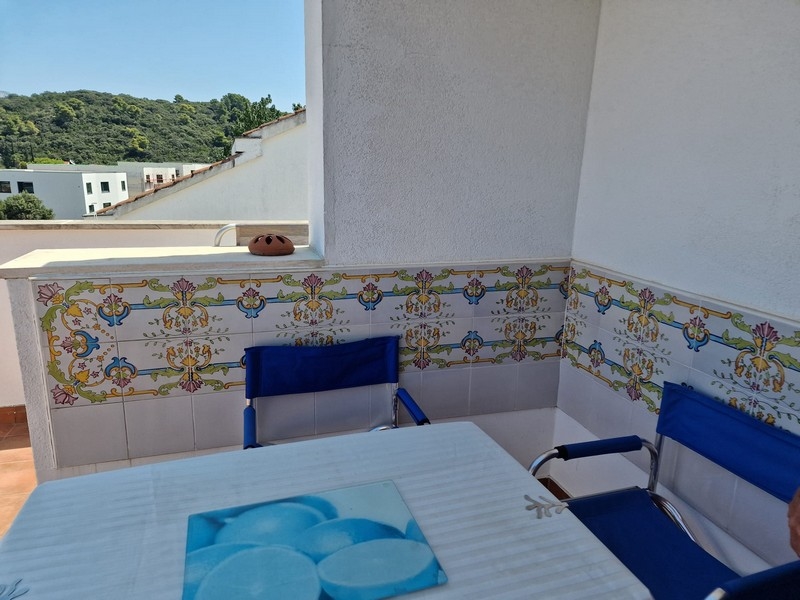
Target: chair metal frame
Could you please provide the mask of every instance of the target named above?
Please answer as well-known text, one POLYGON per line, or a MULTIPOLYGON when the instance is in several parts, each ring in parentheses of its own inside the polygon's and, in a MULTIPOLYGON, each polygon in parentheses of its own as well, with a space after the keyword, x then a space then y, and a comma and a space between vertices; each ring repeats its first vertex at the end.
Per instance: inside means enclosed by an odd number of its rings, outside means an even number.
POLYGON ((399 386, 399 336, 380 336, 349 342, 323 346, 269 345, 254 346, 245 349, 245 388, 246 404, 243 416, 243 448, 259 447, 255 404, 256 398, 304 393, 314 393, 332 390, 382 384, 390 384, 391 404, 389 408, 390 422, 372 429, 379 430, 399 427, 399 405, 404 407, 416 425, 430 424, 429 419, 407 390, 399 386))

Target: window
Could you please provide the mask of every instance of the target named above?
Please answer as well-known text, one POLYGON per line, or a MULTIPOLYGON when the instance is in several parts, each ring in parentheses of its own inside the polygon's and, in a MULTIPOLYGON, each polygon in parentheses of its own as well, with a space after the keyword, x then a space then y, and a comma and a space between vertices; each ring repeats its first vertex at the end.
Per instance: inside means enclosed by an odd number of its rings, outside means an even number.
POLYGON ((111 206, 111 202, 104 202, 103 204, 103 208, 106 208, 111 206))
POLYGON ((122 191, 126 191, 126 183, 125 181, 121 181, 121 189, 122 191))
POLYGON ((106 182, 101 182, 101 193, 109 193, 110 189, 109 182, 105 181, 106 182))
POLYGON ((11 185, 10 181, 0 181, 0 193, 11 193, 11 185))
POLYGON ((159 184, 163 183, 164 179, 163 178, 163 174, 157 174, 156 177, 156 182, 159 184))
POLYGON ((88 208, 88 209, 90 213, 94 213, 95 211, 95 206, 94 204, 90 204, 88 208))
POLYGON ((18 182, 17 185, 18 189, 18 193, 27 192, 33 194, 34 190, 33 182, 18 182))
POLYGON ((93 194, 92 185, 92 183, 90 182, 86 182, 86 194, 89 195, 93 194))
POLYGON ((151 183, 151 176, 150 174, 146 174, 146 183, 151 183))

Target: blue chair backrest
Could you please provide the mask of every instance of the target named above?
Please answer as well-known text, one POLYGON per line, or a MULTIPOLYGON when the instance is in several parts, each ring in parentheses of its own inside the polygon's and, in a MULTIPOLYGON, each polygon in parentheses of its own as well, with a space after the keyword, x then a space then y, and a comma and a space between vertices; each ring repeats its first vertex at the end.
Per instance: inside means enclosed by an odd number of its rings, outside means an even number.
POLYGON ((789 502, 800 484, 800 436, 767 424, 735 408, 681 385, 665 382, 657 428, 659 434, 671 438, 720 465, 784 502, 789 502))
POLYGON ((800 594, 800 561, 796 561, 760 572, 729 581, 719 587, 725 591, 724 599, 729 600, 796 600, 800 594))
POLYGON ((248 399, 287 394, 317 392, 336 389, 387 383, 397 383, 399 374, 399 336, 382 336, 358 341, 326 346, 258 346, 245 349, 245 394, 248 399))

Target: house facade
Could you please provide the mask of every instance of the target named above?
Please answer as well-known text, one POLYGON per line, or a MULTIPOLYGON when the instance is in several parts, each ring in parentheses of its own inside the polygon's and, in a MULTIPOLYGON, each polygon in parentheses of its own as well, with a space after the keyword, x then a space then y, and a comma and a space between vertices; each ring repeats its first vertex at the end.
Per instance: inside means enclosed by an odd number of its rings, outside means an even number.
POLYGON ((169 162, 165 163, 118 161, 116 165, 50 164, 33 164, 28 166, 36 170, 49 171, 64 171, 98 173, 121 172, 126 174, 128 197, 137 195, 158 185, 171 182, 178 178, 191 174, 195 170, 201 169, 209 165, 201 163, 191 163, 169 162))
POLYGON ((122 172, 84 172, 41 169, 2 169, 0 173, 0 200, 25 191, 35 194, 45 205, 55 211, 55 219, 79 219, 86 215, 93 215, 96 211, 114 204, 128 197, 127 176, 122 172))

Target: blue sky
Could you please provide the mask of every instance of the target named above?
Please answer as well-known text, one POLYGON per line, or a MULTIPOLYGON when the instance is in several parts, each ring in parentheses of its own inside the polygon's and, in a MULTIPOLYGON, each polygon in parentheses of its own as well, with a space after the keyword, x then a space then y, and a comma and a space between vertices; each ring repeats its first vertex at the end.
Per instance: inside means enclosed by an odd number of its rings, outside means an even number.
POLYGON ((305 78, 302 0, 0 0, 0 90, 23 95, 52 91, 59 92, 84 89, 172 101, 177 93, 192 101, 206 101, 237 92, 255 102, 268 94, 279 109, 290 110, 293 102, 305 104, 305 78))

